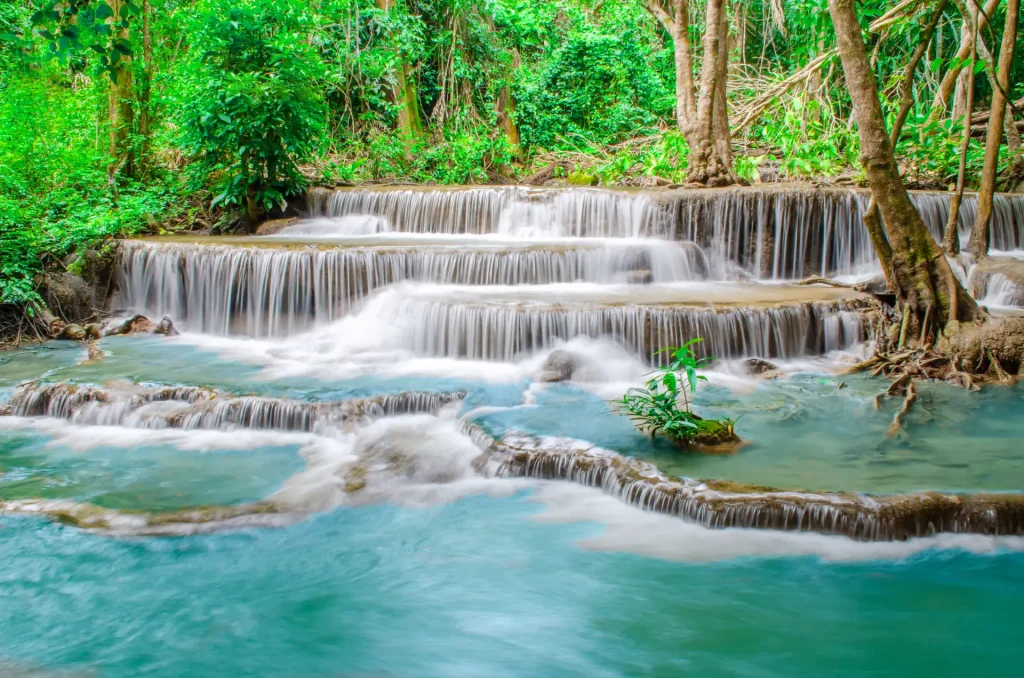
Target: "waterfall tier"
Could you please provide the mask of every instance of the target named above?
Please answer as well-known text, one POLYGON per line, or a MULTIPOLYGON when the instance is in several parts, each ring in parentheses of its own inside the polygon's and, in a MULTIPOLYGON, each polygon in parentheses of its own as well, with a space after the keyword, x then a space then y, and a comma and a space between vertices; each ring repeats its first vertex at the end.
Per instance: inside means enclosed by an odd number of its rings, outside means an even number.
POLYGON ((11 415, 27 417, 50 417, 67 420, 75 424, 158 429, 168 428, 225 430, 236 428, 310 432, 338 430, 350 424, 398 414, 425 413, 435 414, 445 407, 460 402, 466 395, 464 391, 442 392, 410 392, 331 402, 306 402, 250 396, 233 396, 206 389, 191 387, 157 387, 133 386, 118 390, 64 383, 23 386, 16 391, 8 404, 11 415))
POLYGON ((781 286, 726 285, 721 283, 688 289, 670 286, 660 287, 546 286, 518 288, 425 287, 389 290, 365 310, 385 332, 380 342, 422 356, 511 361, 576 337, 608 338, 650 361, 662 348, 678 346, 695 337, 705 338, 699 350, 716 357, 792 357, 846 348, 865 339, 866 329, 863 313, 869 302, 843 290, 781 286))
MULTIPOLYGON (((861 217, 869 199, 867 192, 838 189, 809 190, 804 187, 772 187, 640 192, 592 189, 528 189, 520 187, 442 189, 363 189, 317 190, 309 195, 313 215, 324 217, 372 216, 381 219, 380 229, 414 233, 484 234, 628 237, 648 236, 697 242, 710 256, 742 267, 755 277, 777 279, 801 278, 808 275, 847 276, 878 265, 861 217)), ((996 195, 991 223, 993 250, 1024 249, 1024 195, 996 195)), ((911 197, 932 234, 940 241, 948 215, 950 194, 913 191, 911 197)), ((977 196, 965 195, 958 218, 960 237, 965 242, 974 219, 977 196)))
POLYGON ((170 316, 181 325, 197 331, 225 334, 233 331, 255 336, 278 335, 304 327, 314 321, 333 321, 353 310, 366 296, 391 284, 407 280, 470 285, 505 285, 585 282, 668 282, 707 279, 712 268, 700 249, 693 244, 658 241, 578 241, 558 246, 534 246, 524 241, 487 247, 352 247, 323 249, 315 247, 257 247, 251 239, 224 245, 183 242, 125 241, 120 253, 121 306, 145 310, 155 316, 170 316))
MULTIPOLYGON (((1013 535, 1024 535, 1024 495, 952 495, 925 493, 877 497, 853 494, 825 494, 777 491, 772 489, 667 476, 650 463, 611 452, 577 440, 507 435, 502 440, 492 440, 476 465, 483 470, 497 476, 562 480, 599 488, 629 504, 650 511, 681 517, 709 528, 753 528, 813 532, 844 536, 863 541, 901 540, 944 532, 1013 535)), ((487 443, 487 434, 476 434, 477 443, 487 443)))

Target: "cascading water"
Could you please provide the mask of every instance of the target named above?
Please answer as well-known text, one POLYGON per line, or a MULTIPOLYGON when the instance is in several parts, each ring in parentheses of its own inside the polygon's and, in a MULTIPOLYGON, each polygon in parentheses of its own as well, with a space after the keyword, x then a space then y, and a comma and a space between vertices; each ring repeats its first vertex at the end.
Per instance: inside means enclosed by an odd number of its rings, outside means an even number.
MULTIPOLYGON (((383 342, 421 355, 506 360, 575 336, 609 336, 644 356, 695 333, 704 336, 714 356, 792 356, 850 346, 866 335, 851 308, 840 305, 778 305, 776 299, 747 304, 743 295, 700 310, 701 300, 672 294, 673 285, 703 280, 792 279, 814 274, 855 278, 876 276, 878 267, 862 221, 867 194, 851 191, 789 188, 634 192, 581 189, 540 190, 517 188, 315 190, 309 199, 314 218, 294 223, 272 235, 223 244, 159 241, 126 243, 120 254, 120 306, 174 319, 185 330, 227 335, 284 338, 364 312, 366 299, 404 282, 403 295, 385 294, 386 308, 377 303, 371 312, 398 326, 419 323, 410 340, 382 330, 383 342), (633 285, 668 291, 653 305, 629 298, 566 303, 564 284, 633 285), (552 286, 528 304, 490 299, 492 288, 520 286, 552 286), (425 284, 449 285, 458 299, 425 298, 417 291, 425 284), (467 296, 461 286, 478 288, 467 296)), ((993 222, 994 247, 1017 247, 1024 229, 1024 198, 999 195, 993 222)), ((948 211, 948 195, 912 194, 929 228, 939 236, 948 211)), ((975 198, 966 197, 960 224, 968 225, 975 198)))
POLYGON ((120 253, 121 305, 176 319, 184 328, 222 334, 240 332, 254 336, 280 336, 308 326, 312 321, 333 321, 354 310, 366 296, 391 284, 407 280, 468 285, 504 285, 588 282, 623 283, 635 278, 657 283, 706 279, 715 272, 701 250, 691 243, 615 239, 547 247, 519 246, 476 249, 433 247, 319 249, 314 247, 281 249, 145 242, 127 242, 120 253))

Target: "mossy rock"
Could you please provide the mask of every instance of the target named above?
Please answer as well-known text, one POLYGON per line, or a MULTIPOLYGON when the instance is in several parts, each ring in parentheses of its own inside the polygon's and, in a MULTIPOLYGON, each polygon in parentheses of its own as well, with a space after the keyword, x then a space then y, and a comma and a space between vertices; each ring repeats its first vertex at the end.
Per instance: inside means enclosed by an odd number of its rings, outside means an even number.
POLYGON ((746 443, 734 432, 734 421, 727 419, 719 420, 696 417, 697 430, 688 431, 686 436, 678 436, 671 434, 666 434, 671 442, 682 449, 691 450, 711 454, 730 454, 736 451, 746 443))
POLYGON ((567 180, 569 184, 579 186, 597 186, 599 183, 599 178, 593 175, 582 172, 576 171, 569 174, 567 180))

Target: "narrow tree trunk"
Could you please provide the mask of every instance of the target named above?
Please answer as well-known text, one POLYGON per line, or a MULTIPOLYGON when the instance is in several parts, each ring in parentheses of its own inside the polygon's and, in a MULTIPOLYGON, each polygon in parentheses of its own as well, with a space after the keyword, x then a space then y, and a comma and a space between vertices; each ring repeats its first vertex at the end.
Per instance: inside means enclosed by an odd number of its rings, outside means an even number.
POLYGON ((687 181, 715 186, 734 184, 731 162, 731 153, 723 154, 721 150, 725 143, 732 143, 720 137, 724 134, 728 136, 728 119, 722 119, 722 110, 725 106, 725 69, 727 54, 726 0, 708 0, 701 79, 696 107, 697 112, 695 129, 688 139, 690 150, 687 181))
POLYGON ((689 35, 689 6, 687 0, 672 0, 671 13, 664 8, 659 0, 644 0, 643 6, 664 28, 672 40, 675 70, 675 95, 676 103, 675 110, 677 126, 680 132, 688 137, 692 133, 695 122, 696 110, 694 98, 694 89, 692 53, 689 35))
MULTIPOLYGON (((1012 190, 1012 186, 1016 179, 1022 176, 1024 172, 1024 157, 1019 153, 1022 145, 1020 134, 1014 122, 1012 109, 1007 111, 1004 120, 1004 129, 1006 136, 1007 148, 1014 160, 1007 169, 1006 174, 1010 186, 1005 190, 1012 190)), ((984 64, 986 74, 992 84, 993 88, 997 88, 996 71, 997 67, 995 61, 987 47, 983 36, 977 36, 977 52, 984 64)), ((1006 108, 1010 108, 1009 101, 1006 108)))
MULTIPOLYGON (((109 152, 112 159, 108 169, 109 181, 116 183, 115 176, 119 173, 128 178, 134 177, 136 168, 134 155, 131 145, 131 133, 134 122, 133 93, 133 81, 130 57, 121 54, 115 66, 115 71, 112 77, 108 98, 108 112, 110 123, 110 143, 109 152)), ((112 27, 120 20, 120 14, 123 4, 122 0, 109 0, 113 14, 109 20, 112 27)), ((124 40, 129 38, 127 29, 114 31, 116 36, 124 40)))
MULTIPOLYGON (((944 74, 938 89, 927 122, 936 122, 947 109, 957 79, 970 55, 972 48, 971 42, 961 44, 952 61, 949 70, 944 74)), ((987 26, 988 19, 998 6, 1001 0, 988 0, 984 6, 984 14, 977 20, 978 34, 987 26)), ((965 22, 970 21, 971 12, 959 6, 965 22)), ((970 6, 977 7, 978 0, 967 0, 970 6)))
POLYGON ((150 0, 142 0, 143 21, 143 80, 140 90, 140 107, 138 127, 138 131, 141 141, 139 164, 142 172, 147 174, 150 162, 151 132, 151 97, 153 70, 153 59, 151 33, 151 16, 152 10, 150 0))
POLYGON ((987 256, 989 247, 990 235, 989 223, 991 216, 996 179, 999 149, 1003 132, 1006 104, 1005 92, 1009 90, 1009 75, 1012 65, 1016 38, 1019 9, 1019 0, 1007 0, 1006 17, 996 76, 999 85, 993 88, 991 113, 987 132, 983 171, 979 191, 975 222, 972 228, 970 243, 972 253, 978 261, 987 256))
POLYGON ((676 15, 673 24, 669 30, 673 43, 675 70, 676 112, 677 124, 680 131, 685 134, 689 131, 696 108, 694 96, 693 69, 691 47, 689 37, 689 6, 687 0, 677 0, 675 7, 676 15))
MULTIPOLYGON (((958 223, 959 212, 965 185, 966 162, 971 133, 970 128, 970 122, 973 111, 974 100, 975 68, 977 61, 977 34, 968 37, 972 44, 970 68, 966 88, 966 100, 963 115, 964 128, 960 148, 960 153, 956 189, 951 199, 949 214, 944 233, 943 247, 947 256, 954 257, 960 253, 958 223)), ((973 21, 974 31, 977 30, 977 9, 975 5, 975 16, 973 21)))
POLYGON ((861 29, 852 0, 829 0, 829 7, 837 38, 840 56, 858 125, 862 163, 892 247, 892 276, 897 294, 909 319, 912 336, 929 336, 931 328, 922 326, 928 318, 941 329, 952 319, 967 320, 980 316, 978 307, 955 278, 942 252, 913 205, 898 173, 891 142, 886 130, 876 82, 861 35, 861 29))
MULTIPOLYGON (((395 71, 395 84, 388 92, 388 99, 397 106, 397 130, 408 139, 416 138, 422 135, 423 129, 416 88, 412 81, 410 65, 400 58, 395 71)), ((376 0, 378 8, 385 11, 389 11, 393 0, 376 0)), ((406 156, 411 159, 411 150, 407 145, 406 156)))

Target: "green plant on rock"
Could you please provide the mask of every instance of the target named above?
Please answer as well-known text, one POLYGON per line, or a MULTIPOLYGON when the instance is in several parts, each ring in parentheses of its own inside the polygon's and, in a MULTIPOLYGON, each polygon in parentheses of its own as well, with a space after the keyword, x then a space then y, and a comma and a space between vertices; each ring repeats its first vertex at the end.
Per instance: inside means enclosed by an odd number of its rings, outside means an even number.
POLYGON ((622 413, 631 419, 639 430, 655 434, 662 433, 676 444, 684 447, 699 446, 712 446, 735 442, 737 438, 733 430, 735 421, 731 419, 705 419, 692 412, 693 396, 699 383, 708 381, 698 371, 710 361, 710 357, 698 357, 693 347, 700 342, 702 338, 696 338, 677 348, 667 348, 658 352, 670 354, 669 364, 654 369, 644 387, 630 388, 618 402, 622 413))

